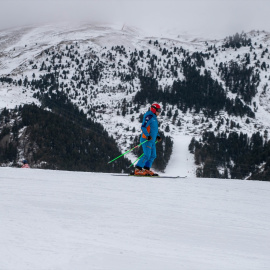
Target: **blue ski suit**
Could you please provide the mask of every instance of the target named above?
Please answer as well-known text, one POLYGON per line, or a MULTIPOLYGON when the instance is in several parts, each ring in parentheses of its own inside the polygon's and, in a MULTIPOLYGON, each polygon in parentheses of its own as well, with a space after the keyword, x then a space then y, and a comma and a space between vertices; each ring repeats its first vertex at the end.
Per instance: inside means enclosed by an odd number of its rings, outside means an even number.
POLYGON ((147 138, 149 135, 153 138, 151 140, 147 142, 142 145, 144 154, 140 160, 138 161, 137 166, 142 167, 147 167, 151 168, 153 162, 156 157, 156 146, 155 144, 157 136, 159 136, 158 129, 158 125, 157 116, 151 111, 147 111, 149 112, 146 112, 143 118, 142 127, 141 125, 142 132, 140 140, 141 143, 147 140, 147 138))

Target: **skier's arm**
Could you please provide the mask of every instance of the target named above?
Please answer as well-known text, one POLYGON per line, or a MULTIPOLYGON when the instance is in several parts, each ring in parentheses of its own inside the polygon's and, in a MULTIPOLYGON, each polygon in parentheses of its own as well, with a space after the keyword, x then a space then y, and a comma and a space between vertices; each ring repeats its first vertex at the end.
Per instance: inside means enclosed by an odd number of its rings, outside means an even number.
POLYGON ((149 126, 152 120, 152 116, 150 115, 148 115, 145 119, 143 123, 142 124, 141 128, 144 135, 147 137, 150 135, 148 131, 149 130, 150 132, 149 126))

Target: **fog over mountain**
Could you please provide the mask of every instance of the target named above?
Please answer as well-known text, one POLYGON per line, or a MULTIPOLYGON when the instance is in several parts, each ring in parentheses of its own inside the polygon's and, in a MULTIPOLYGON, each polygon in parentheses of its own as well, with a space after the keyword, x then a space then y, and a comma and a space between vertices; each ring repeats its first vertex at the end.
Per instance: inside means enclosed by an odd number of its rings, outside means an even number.
POLYGON ((267 13, 270 6, 270 2, 262 0, 254 1, 238 0, 234 1, 216 0, 202 0, 204 1, 192 0, 169 1, 161 0, 155 1, 149 0, 143 1, 133 0, 123 1, 115 0, 109 1, 103 0, 99 1, 91 0, 80 1, 70 0, 66 1, 60 0, 52 1, 35 0, 37 1, 25 0, 19 0, 7 1, 1 1, 0 16, 0 29, 33 24, 47 23, 63 21, 78 22, 103 22, 112 23, 119 22, 134 25, 152 33, 157 34, 161 31, 165 32, 169 29, 177 29, 178 31, 197 32, 221 34, 233 34, 237 32, 253 30, 270 30, 269 17, 267 13))

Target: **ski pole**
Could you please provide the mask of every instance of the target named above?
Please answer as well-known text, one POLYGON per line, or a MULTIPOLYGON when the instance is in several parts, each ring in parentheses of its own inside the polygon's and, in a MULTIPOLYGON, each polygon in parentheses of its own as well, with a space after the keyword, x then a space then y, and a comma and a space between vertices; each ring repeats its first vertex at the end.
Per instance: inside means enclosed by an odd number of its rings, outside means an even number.
MULTIPOLYGON (((137 161, 145 154, 143 153, 140 157, 135 160, 129 167, 129 168, 137 162, 135 161, 137 161)), ((155 142, 155 143, 156 144, 158 141, 155 142)))
POLYGON ((135 160, 129 167, 129 168, 137 162, 144 154, 144 152, 140 157, 135 160))
POLYGON ((147 140, 143 142, 131 149, 122 154, 114 159, 108 162, 108 164, 112 162, 126 154, 130 152, 136 148, 137 148, 146 142, 147 142, 147 140))

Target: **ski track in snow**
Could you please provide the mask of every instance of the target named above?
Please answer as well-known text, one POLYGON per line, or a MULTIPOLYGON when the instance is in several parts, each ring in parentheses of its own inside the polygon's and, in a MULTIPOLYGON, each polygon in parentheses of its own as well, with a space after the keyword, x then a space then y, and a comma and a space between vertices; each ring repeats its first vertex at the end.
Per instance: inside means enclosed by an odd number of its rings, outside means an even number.
POLYGON ((26 169, 0 168, 0 270, 7 270, 112 270, 144 270, 149 269, 162 270, 166 269, 197 270, 239 270, 270 269, 270 195, 269 182, 209 179, 198 179, 191 177, 184 179, 145 179, 129 177, 116 177, 109 174, 26 169))
POLYGON ((175 135, 173 138, 174 145, 173 146, 173 152, 169 162, 166 168, 166 174, 169 174, 183 176, 196 176, 196 168, 194 164, 194 159, 193 154, 189 153, 188 147, 190 143, 192 138, 191 136, 183 135, 175 135))

